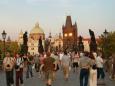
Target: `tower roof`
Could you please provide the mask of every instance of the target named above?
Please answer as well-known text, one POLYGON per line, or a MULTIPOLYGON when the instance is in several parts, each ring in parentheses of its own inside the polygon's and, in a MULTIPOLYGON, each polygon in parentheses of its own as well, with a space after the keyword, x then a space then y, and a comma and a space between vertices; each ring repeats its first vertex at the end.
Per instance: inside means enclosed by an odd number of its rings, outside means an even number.
POLYGON ((72 25, 72 23, 71 16, 67 16, 66 21, 66 25, 64 26, 71 27, 72 25))

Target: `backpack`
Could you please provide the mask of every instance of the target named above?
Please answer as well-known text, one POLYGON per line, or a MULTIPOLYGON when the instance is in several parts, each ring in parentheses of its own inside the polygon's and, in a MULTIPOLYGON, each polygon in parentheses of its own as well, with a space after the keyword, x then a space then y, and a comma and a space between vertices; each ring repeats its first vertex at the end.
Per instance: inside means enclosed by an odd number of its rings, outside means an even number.
POLYGON ((5 60, 4 67, 5 71, 12 71, 13 67, 14 63, 13 65, 13 60, 10 56, 9 58, 7 57, 3 60, 5 60))

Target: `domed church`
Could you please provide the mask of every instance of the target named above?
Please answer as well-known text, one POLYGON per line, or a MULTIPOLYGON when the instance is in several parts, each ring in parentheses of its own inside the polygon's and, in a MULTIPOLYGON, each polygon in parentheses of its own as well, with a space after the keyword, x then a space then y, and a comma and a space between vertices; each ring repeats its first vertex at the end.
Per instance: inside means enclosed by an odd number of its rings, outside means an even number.
MULTIPOLYGON (((38 54, 38 51, 39 39, 41 37, 43 41, 43 43, 42 41, 44 47, 44 43, 45 35, 43 30, 39 25, 39 23, 36 23, 32 30, 31 30, 29 35, 28 38, 28 52, 32 55, 38 54)), ((22 39, 23 39, 23 38, 22 37, 22 39)))
POLYGON ((34 55, 38 53, 38 48, 39 38, 42 37, 43 43, 42 41, 44 47, 44 43, 45 35, 43 30, 39 25, 39 23, 36 23, 33 29, 30 31, 28 43, 28 53, 29 51, 31 55, 34 55))

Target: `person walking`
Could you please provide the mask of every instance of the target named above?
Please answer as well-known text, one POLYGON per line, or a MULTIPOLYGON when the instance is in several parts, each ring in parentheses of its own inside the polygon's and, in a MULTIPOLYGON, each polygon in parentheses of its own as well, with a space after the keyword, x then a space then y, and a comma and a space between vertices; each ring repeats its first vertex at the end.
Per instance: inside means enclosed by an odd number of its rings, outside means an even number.
POLYGON ((113 53, 112 56, 112 70, 113 68, 111 78, 113 80, 115 80, 115 53, 113 53))
POLYGON ((23 67, 24 67, 24 60, 23 60, 23 57, 20 56, 19 54, 16 54, 16 57, 15 58, 16 58, 15 70, 16 70, 16 86, 20 86, 20 83, 21 83, 21 86, 23 86, 23 67), (20 83, 19 82, 20 82, 20 83))
POLYGON ((88 86, 89 74, 89 70, 91 62, 90 58, 89 57, 88 58, 89 54, 88 52, 84 52, 84 55, 83 53, 79 55, 81 55, 79 66, 80 66, 80 86, 88 86))
POLYGON ((56 50, 52 56, 55 60, 55 65, 53 66, 56 66, 56 69, 54 69, 53 74, 53 80, 57 79, 56 78, 56 73, 59 69, 59 61, 60 61, 58 53, 57 54, 56 50))
POLYGON ((75 55, 74 53, 72 60, 73 58, 73 72, 77 71, 77 70, 79 66, 79 56, 77 51, 76 50, 75 55))
POLYGON ((39 56, 39 78, 43 79, 43 68, 44 58, 44 54, 42 52, 39 56))
POLYGON ((44 60, 43 67, 42 65, 45 76, 46 82, 46 86, 51 86, 52 85, 53 73, 54 69, 56 69, 56 67, 54 67, 55 61, 55 59, 51 57, 51 53, 49 52, 47 52, 46 57, 44 60))
POLYGON ((104 69, 103 64, 104 66, 104 61, 102 57, 102 53, 100 53, 102 52, 98 53, 98 55, 96 59, 97 69, 97 77, 98 81, 99 79, 104 80, 105 76, 104 69))
POLYGON ((89 58, 90 56, 91 62, 91 64, 89 72, 90 72, 89 77, 89 86, 97 86, 97 67, 96 62, 97 54, 95 53, 90 53, 89 58))
POLYGON ((14 69, 15 59, 11 57, 9 51, 8 53, 7 51, 6 56, 3 61, 3 68, 6 74, 6 80, 7 86, 15 86, 12 84, 14 84, 13 71, 14 69))
POLYGON ((36 72, 39 72, 40 65, 39 56, 37 54, 34 56, 35 68, 36 72))
POLYGON ((26 78, 29 78, 29 74, 30 74, 32 78, 33 76, 32 68, 33 64, 33 56, 31 56, 28 52, 27 59, 27 69, 26 74, 26 78))
POLYGON ((67 81, 69 77, 69 69, 71 61, 70 57, 69 56, 66 51, 64 51, 64 55, 63 55, 61 60, 63 71, 64 75, 64 79, 67 81))

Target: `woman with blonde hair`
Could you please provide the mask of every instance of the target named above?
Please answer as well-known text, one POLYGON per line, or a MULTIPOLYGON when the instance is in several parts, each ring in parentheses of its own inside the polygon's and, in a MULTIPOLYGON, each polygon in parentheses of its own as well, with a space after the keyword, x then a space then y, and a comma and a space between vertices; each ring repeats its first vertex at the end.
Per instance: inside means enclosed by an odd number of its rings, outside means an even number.
POLYGON ((95 53, 90 53, 89 58, 90 56, 91 62, 90 70, 89 77, 89 86, 97 86, 97 71, 96 60, 97 54, 95 53))

